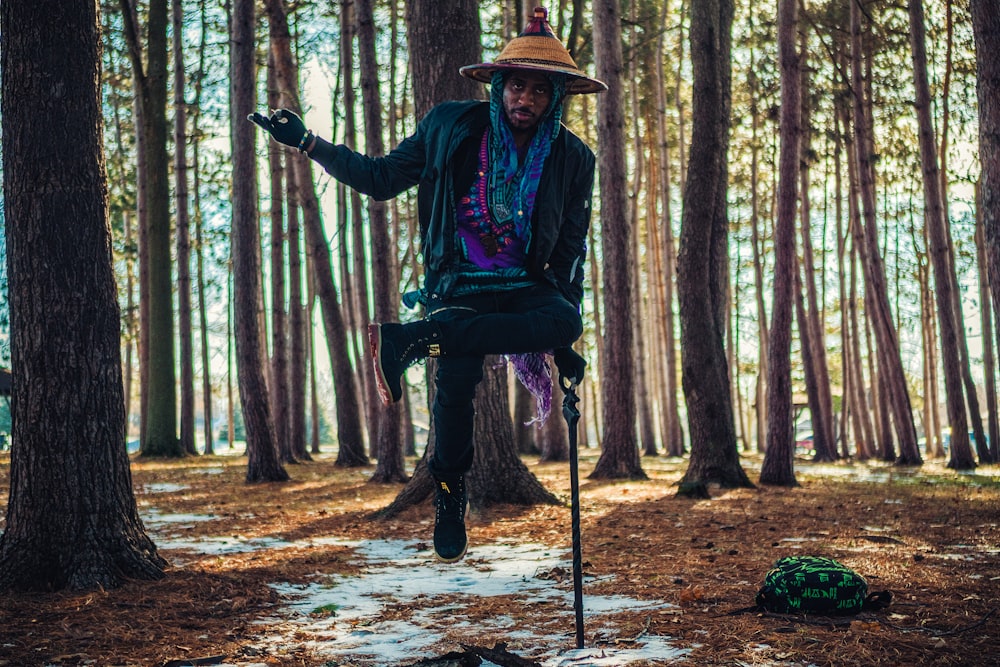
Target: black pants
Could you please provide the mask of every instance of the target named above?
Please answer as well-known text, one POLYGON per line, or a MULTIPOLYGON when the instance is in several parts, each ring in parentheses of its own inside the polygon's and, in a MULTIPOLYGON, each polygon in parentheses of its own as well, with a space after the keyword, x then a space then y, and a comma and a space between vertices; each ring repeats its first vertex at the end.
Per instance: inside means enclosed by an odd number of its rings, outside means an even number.
POLYGON ((441 325, 443 355, 437 359, 436 394, 433 409, 436 433, 435 449, 428 468, 438 480, 465 473, 472 466, 474 451, 473 434, 475 389, 483 377, 483 364, 485 355, 543 352, 570 345, 582 334, 582 320, 577 308, 564 298, 553 285, 541 284, 535 286, 509 291, 466 296, 428 304, 428 317, 441 325))

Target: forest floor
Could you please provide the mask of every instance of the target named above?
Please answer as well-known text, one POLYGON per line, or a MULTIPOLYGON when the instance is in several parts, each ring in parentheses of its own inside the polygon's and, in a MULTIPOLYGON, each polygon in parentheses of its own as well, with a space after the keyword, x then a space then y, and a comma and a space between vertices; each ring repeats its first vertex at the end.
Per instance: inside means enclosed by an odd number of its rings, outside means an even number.
MULTIPOLYGON (((616 665, 1000 665, 1000 472, 995 465, 960 475, 933 461, 914 471, 879 463, 796 464, 797 488, 713 489, 710 501, 674 497, 686 460, 644 457, 645 481, 601 482, 586 479, 598 456, 588 449, 580 457, 586 647, 576 649, 572 586, 568 465, 524 460, 544 485, 568 502, 565 506, 498 506, 469 516, 469 555, 453 566, 435 563, 429 546, 434 510, 429 501, 390 520, 371 520, 369 514, 387 505, 403 487, 368 483, 372 468, 337 469, 333 453, 321 453, 314 462, 290 466, 291 483, 245 485, 245 459, 238 456, 194 457, 178 461, 134 460, 131 470, 143 524, 170 565, 162 581, 129 583, 116 590, 3 596, 0 600, 0 666, 125 666, 236 665, 242 667, 448 665, 587 666, 616 665), (866 577, 871 591, 891 590, 894 602, 887 609, 846 619, 783 616, 747 611, 769 567, 779 556, 811 554, 834 557, 866 577)), ((9 481, 9 454, 0 454, 0 506, 5 507, 9 481)), ((760 458, 752 455, 742 462, 753 480, 757 480, 760 458)))

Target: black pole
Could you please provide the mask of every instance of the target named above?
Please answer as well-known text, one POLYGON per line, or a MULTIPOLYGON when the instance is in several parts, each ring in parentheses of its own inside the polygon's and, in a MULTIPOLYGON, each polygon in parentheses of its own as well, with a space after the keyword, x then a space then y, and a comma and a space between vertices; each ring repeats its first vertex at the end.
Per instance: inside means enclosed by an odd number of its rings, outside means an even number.
POLYGON ((576 384, 560 383, 565 394, 563 402, 563 413, 568 425, 571 490, 571 518, 574 600, 574 606, 576 626, 576 647, 581 650, 584 646, 584 632, 582 582, 582 555, 579 489, 577 434, 580 413, 576 406, 580 399, 575 392, 576 384))

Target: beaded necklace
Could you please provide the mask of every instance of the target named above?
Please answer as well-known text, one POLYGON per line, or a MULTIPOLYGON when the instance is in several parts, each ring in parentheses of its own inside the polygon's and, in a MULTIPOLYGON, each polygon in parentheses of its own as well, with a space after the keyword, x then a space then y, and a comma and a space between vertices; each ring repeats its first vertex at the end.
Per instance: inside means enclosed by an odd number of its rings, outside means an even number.
POLYGON ((479 152, 479 170, 468 196, 468 206, 464 212, 467 222, 474 227, 486 257, 491 258, 504 251, 513 243, 516 233, 516 227, 510 213, 510 203, 514 194, 513 189, 510 184, 519 180, 518 176, 503 187, 506 196, 497 197, 490 201, 489 190, 492 179, 488 178, 489 164, 488 150, 489 144, 488 129, 483 135, 479 152), (499 212, 490 209, 493 203, 492 209, 500 208, 499 212))

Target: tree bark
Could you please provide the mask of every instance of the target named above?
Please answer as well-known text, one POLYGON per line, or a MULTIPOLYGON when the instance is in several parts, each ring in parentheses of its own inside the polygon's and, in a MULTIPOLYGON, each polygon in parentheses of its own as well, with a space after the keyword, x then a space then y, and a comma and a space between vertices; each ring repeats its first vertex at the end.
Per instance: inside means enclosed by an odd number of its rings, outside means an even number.
MULTIPOLYGON (((848 198, 848 228, 847 235, 851 238, 850 255, 850 283, 848 297, 848 307, 852 365, 850 369, 852 386, 854 393, 852 397, 859 426, 859 439, 856 447, 857 455, 860 460, 867 460, 873 456, 875 437, 871 411, 869 409, 867 394, 868 385, 865 380, 863 359, 861 352, 862 331, 858 308, 858 263, 864 241, 858 202, 860 196, 857 172, 858 162, 855 156, 854 139, 847 133, 845 140, 847 152, 848 198)), ((844 122, 845 129, 849 124, 849 112, 844 108, 838 115, 844 122)), ((874 378, 870 379, 874 386, 874 378)))
MULTIPOLYGON (((764 260, 762 246, 759 195, 759 156, 758 135, 760 120, 757 105, 753 104, 751 111, 752 134, 751 143, 751 203, 750 220, 754 275, 754 290, 757 308, 758 342, 758 371, 756 387, 757 443, 758 451, 763 452, 765 448, 768 417, 766 394, 766 379, 768 375, 768 352, 770 335, 767 322, 767 313, 764 296, 764 260)), ((751 91, 755 91, 756 77, 751 65, 751 91)))
POLYGON ((911 234, 916 252, 916 275, 920 301, 921 346, 922 350, 922 378, 924 389, 923 423, 926 443, 923 453, 933 457, 940 457, 944 454, 937 437, 939 429, 934 413, 937 411, 936 338, 934 330, 933 297, 931 293, 929 260, 926 253, 920 250, 921 244, 926 247, 926 225, 922 225, 919 236, 914 222, 911 226, 911 234))
MULTIPOLYGON (((270 335, 271 339, 270 380, 269 384, 271 416, 275 431, 275 442, 280 460, 284 463, 291 463, 295 461, 290 445, 288 430, 289 415, 288 394, 287 316, 285 301, 285 191, 284 182, 285 170, 282 164, 283 149, 276 141, 267 141, 268 179, 270 190, 270 272, 271 317, 270 335)), ((272 50, 268 56, 267 87, 267 102, 269 110, 280 108, 280 89, 274 65, 274 54, 272 50)))
MULTIPOLYGON (((476 511, 496 504, 505 503, 524 505, 541 504, 559 504, 559 499, 546 490, 520 459, 515 448, 507 394, 507 370, 505 364, 497 364, 497 358, 487 357, 482 381, 477 389, 475 402, 476 416, 473 438, 476 444, 473 464, 467 476, 470 506, 476 511)), ((553 409, 552 419, 558 417, 553 409)))
MULTIPOLYGON (((553 363, 549 363, 552 376, 552 395, 553 399, 552 412, 549 418, 537 431, 539 436, 541 453, 540 462, 560 462, 569 460, 568 438, 569 434, 566 421, 562 416, 558 397, 563 395, 558 384, 558 372, 553 363)), ((533 412, 531 418, 536 417, 533 412)), ((535 428, 533 425, 528 428, 535 428)))
MULTIPOLYGON (((629 289, 634 310, 634 328, 633 332, 635 368, 634 388, 637 411, 638 446, 643 456, 657 456, 656 434, 653 423, 652 403, 655 397, 651 382, 653 337, 649 336, 649 323, 652 319, 652 305, 643 286, 644 278, 648 279, 651 267, 643 262, 640 201, 651 198, 651 177, 650 157, 645 156, 641 114, 633 113, 629 121, 632 149, 637 158, 632 169, 632 181, 626 200, 632 234, 630 251, 633 270, 629 289)), ((639 91, 640 82, 644 90, 651 85, 639 67, 647 48, 632 49, 627 65, 629 109, 641 110, 639 91)), ((644 44, 645 40, 639 35, 636 0, 629 0, 627 22, 629 29, 625 39, 632 44, 644 44)))
POLYGON ((193 141, 192 152, 193 184, 193 207, 195 218, 196 277, 198 297, 199 328, 201 351, 204 439, 204 454, 209 455, 214 454, 213 413, 213 396, 208 338, 208 330, 204 260, 203 220, 200 193, 200 154, 201 136, 199 124, 203 85, 205 78, 206 49, 208 32, 205 0, 199 0, 201 31, 198 54, 198 67, 195 75, 192 126, 193 141))
POLYGON ((977 255, 977 268, 979 288, 980 322, 982 335, 984 379, 988 419, 989 455, 992 462, 998 461, 996 447, 1000 437, 1000 419, 998 421, 996 387, 996 364, 993 340, 989 333, 994 330, 994 317, 989 292, 988 269, 987 265, 983 230, 981 222, 981 193, 977 183, 976 194, 976 213, 977 221, 975 233, 975 240, 977 255))
POLYGON ((198 455, 195 441, 195 416, 192 309, 190 219, 187 154, 187 110, 185 98, 186 82, 184 59, 183 28, 184 11, 183 0, 172 0, 172 25, 174 117, 174 178, 175 184, 178 321, 180 384, 180 446, 186 454, 198 455))
MULTIPOLYGON (((792 316, 798 273, 795 242, 795 225, 799 171, 801 131, 801 92, 800 55, 796 49, 795 42, 798 8, 798 0, 778 0, 778 40, 781 89, 780 144, 777 214, 774 236, 774 287, 771 325, 769 329, 767 400, 768 410, 767 444, 761 470, 760 483, 795 487, 793 459, 794 451, 794 427, 792 415, 791 363, 790 359, 792 316)), ((802 335, 805 356, 809 357, 809 336, 802 335)))
MULTIPOLYGON (((924 12, 922 0, 908 0, 911 50, 914 71, 915 105, 918 124, 918 141, 921 158, 926 222, 930 241, 929 254, 934 268, 935 288, 946 401, 951 431, 951 458, 948 465, 962 469, 975 466, 969 444, 968 423, 963 386, 963 366, 960 356, 961 318, 955 308, 957 287, 950 255, 949 233, 944 213, 931 111, 926 57, 924 12)), ((975 400, 974 389, 969 402, 975 400)))
MULTIPOLYGON (((378 64, 376 60, 375 28, 372 0, 357 0, 357 7, 360 69, 365 128, 366 154, 375 157, 384 155, 382 112, 382 105, 379 93, 378 64)), ((390 322, 398 320, 398 285, 394 279, 392 258, 397 250, 391 244, 386 203, 369 198, 368 203, 369 236, 372 247, 371 254, 375 321, 390 322)), ((379 401, 372 401, 378 417, 378 429, 373 439, 378 463, 370 481, 379 483, 405 482, 408 478, 405 471, 402 444, 403 402, 385 406, 379 401)))
MULTIPOLYGON (((361 194, 338 182, 338 218, 344 223, 342 229, 350 229, 351 244, 339 243, 343 292, 348 330, 358 333, 348 339, 356 358, 367 359, 367 327, 371 320, 369 305, 369 243, 366 239, 362 198, 361 194), (359 349, 357 342, 360 337, 362 345, 359 349)), ((344 118, 344 144, 353 150, 359 150, 357 123, 354 44, 358 31, 357 4, 354 0, 341 0, 340 24, 342 37, 340 47, 341 68, 339 73, 343 81, 342 105, 344 118)), ((376 389, 372 364, 363 363, 358 366, 359 395, 370 454, 377 457, 378 453, 382 410, 376 389)))
MULTIPOLYGON (((1000 52, 1000 4, 995 0, 970 0, 970 6, 976 51, 977 94, 979 114, 979 156, 981 168, 980 183, 980 209, 985 238, 985 250, 994 312, 1000 315, 1000 62, 994 55, 1000 52)), ((1000 350, 1000 326, 993 330, 1000 350)), ((1000 444, 995 439, 991 444, 991 450, 995 455, 1000 444)))
MULTIPOLYGON (((666 31, 660 31, 657 41, 654 80, 656 100, 655 115, 656 134, 655 138, 659 180, 658 185, 662 214, 657 224, 650 224, 651 231, 657 235, 662 227, 662 242, 652 247, 662 253, 660 277, 658 284, 662 286, 659 302, 660 315, 656 320, 662 330, 664 378, 661 382, 664 448, 669 456, 680 456, 684 452, 677 398, 677 360, 674 301, 676 273, 675 248, 673 228, 671 174, 670 164, 671 156, 666 126, 667 104, 664 55, 666 47, 666 31)), ((669 3, 664 3, 661 25, 667 25, 669 3)))
POLYGON ((706 485, 712 481, 726 488, 753 486, 739 462, 724 339, 728 278, 727 248, 728 244, 727 171, 731 101, 731 31, 734 7, 731 0, 710 0, 692 3, 690 35, 694 94, 692 102, 693 127, 688 172, 685 188, 678 261, 678 295, 681 326, 682 382, 688 410, 691 456, 678 493, 696 495, 705 492, 706 485))
POLYGON ((871 144, 865 102, 862 72, 860 10, 855 1, 850 6, 852 45, 851 65, 854 112, 855 156, 858 162, 859 185, 864 223, 864 242, 860 247, 871 317, 878 349, 879 373, 885 375, 885 407, 890 410, 901 450, 897 463, 907 465, 916 465, 922 462, 916 443, 916 435, 906 381, 901 360, 897 333, 894 327, 888 295, 882 258, 879 253, 874 192, 874 170, 872 166, 871 144))
POLYGON ((147 369, 142 385, 145 407, 141 446, 142 455, 177 457, 185 454, 177 437, 177 423, 171 257, 166 108, 167 94, 167 0, 151 0, 148 9, 146 62, 144 66, 135 7, 129 0, 120 0, 136 90, 139 125, 145 168, 140 173, 145 196, 145 215, 139 215, 144 230, 139 243, 145 243, 146 279, 140 280, 146 317, 140 324, 145 331, 142 359, 147 369))
POLYGON ((233 139, 233 218, 231 231, 234 287, 234 323, 239 392, 246 435, 248 459, 246 482, 285 481, 289 476, 279 461, 263 369, 266 360, 261 356, 262 340, 257 310, 262 294, 257 205, 258 198, 255 157, 255 126, 244 119, 248 110, 256 107, 254 16, 254 3, 250 0, 234 0, 232 22, 230 127, 233 139))
MULTIPOLYGON (((955 253, 949 212, 947 159, 948 155, 950 119, 950 93, 953 62, 952 58, 954 25, 953 16, 953 2, 948 0, 945 4, 945 55, 943 83, 941 94, 940 133, 940 161, 939 178, 943 217, 948 238, 950 264, 953 287, 953 308, 956 316, 960 359, 968 406, 968 412, 979 460, 983 464, 996 462, 986 438, 981 416, 977 386, 973 376, 966 332, 965 317, 961 302, 959 281, 955 266, 955 253)), ((991 369, 991 365, 986 363, 984 358, 985 369, 991 369)), ((984 377, 984 385, 990 381, 984 377)))
MULTIPOLYGON (((804 287, 805 307, 802 329, 808 332, 811 359, 810 368, 814 381, 810 399, 810 410, 814 440, 814 461, 832 461, 837 458, 830 381, 826 349, 826 335, 816 284, 815 254, 812 236, 812 210, 810 192, 811 175, 810 166, 813 160, 811 116, 812 102, 810 95, 809 65, 807 61, 808 45, 805 30, 798 26, 800 45, 799 56, 802 60, 799 65, 801 114, 800 121, 800 174, 801 178, 800 199, 800 219, 802 243, 802 272, 796 274, 801 276, 804 287)), ((821 247, 819 254, 822 266, 825 248, 821 247)))
POLYGON ((414 84, 414 110, 417 118, 421 118, 436 104, 449 99, 482 99, 484 95, 482 84, 457 74, 458 67, 481 61, 476 56, 469 60, 467 56, 481 53, 480 37, 481 29, 477 3, 471 0, 454 0, 443 4, 435 0, 408 0, 406 15, 410 52, 420 56, 409 60, 414 84), (447 26, 448 39, 442 39, 442 26, 447 26))
POLYGON ((604 449, 590 477, 596 479, 627 478, 642 479, 646 477, 641 467, 636 432, 637 411, 635 390, 634 329, 634 306, 632 296, 633 228, 622 183, 626 182, 624 102, 621 83, 625 80, 621 41, 621 17, 617 0, 597 0, 593 6, 594 20, 595 57, 598 78, 609 84, 609 90, 598 97, 598 168, 600 184, 605 311, 606 317, 604 325, 606 341, 602 363, 602 409, 604 416, 604 449))
POLYGON ((113 268, 106 168, 101 127, 100 40, 96 3, 68 3, 58 0, 0 3, 0 27, 3 182, 13 375, 11 479, 4 533, 0 537, 0 590, 108 589, 132 579, 158 579, 167 565, 143 529, 134 496, 127 452, 120 336, 120 312, 113 268), (73 122, 67 122, 67 109, 72 109, 73 122))
MULTIPOLYGON (((349 467, 367 465, 368 459, 364 452, 364 442, 355 374, 346 352, 348 336, 337 294, 329 248, 321 220, 310 160, 307 156, 289 151, 288 157, 296 183, 305 229, 307 252, 311 259, 314 272, 316 293, 321 304, 322 316, 334 382, 339 447, 337 464, 349 467)), ((267 0, 265 6, 269 21, 270 48, 275 54, 275 64, 284 105, 297 113, 301 111, 294 61, 292 57, 286 11, 282 0, 267 0)))
POLYGON ((288 320, 289 342, 288 389, 288 438, 290 450, 296 459, 306 461, 313 460, 306 444, 306 427, 307 330, 311 319, 307 319, 303 299, 302 276, 302 237, 298 201, 298 190, 294 179, 286 177, 286 190, 289 261, 289 315, 288 320))

